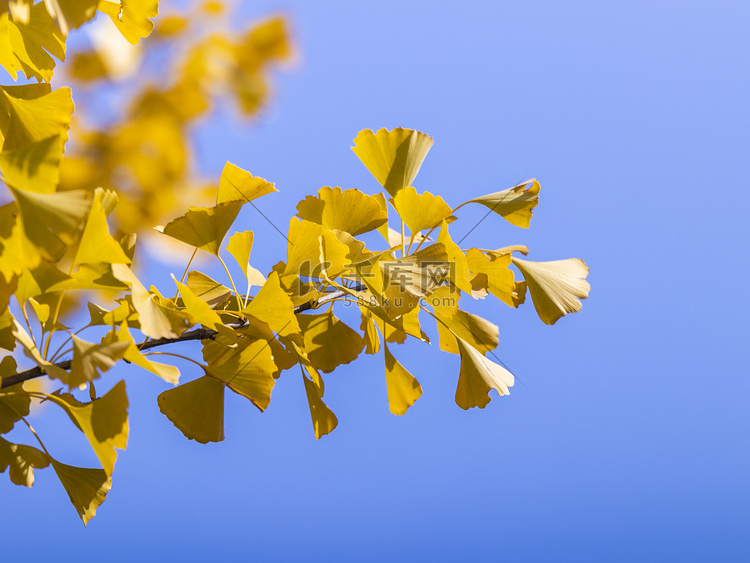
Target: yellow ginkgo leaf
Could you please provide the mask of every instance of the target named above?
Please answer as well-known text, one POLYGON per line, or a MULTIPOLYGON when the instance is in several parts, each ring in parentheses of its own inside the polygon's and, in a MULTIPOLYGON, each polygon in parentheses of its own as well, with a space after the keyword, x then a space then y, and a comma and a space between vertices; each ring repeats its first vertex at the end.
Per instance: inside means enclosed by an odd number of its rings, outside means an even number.
MULTIPOLYGON (((104 344, 97 344, 86 342, 73 335, 72 339, 73 347, 73 357, 70 373, 62 380, 72 389, 99 377, 100 373, 108 371, 118 360, 122 358, 129 345, 123 342, 115 342, 104 344)), ((50 378, 60 374, 50 373, 50 378)))
MULTIPOLYGON (((0 391, 0 434, 5 434, 11 431, 16 423, 24 416, 28 416, 31 401, 31 397, 25 393, 21 384, 16 384, 2 390, 9 395, 4 395, 0 391)), ((17 366, 15 360, 12 356, 6 356, 0 363, 0 379, 15 374, 17 366)))
POLYGON ((160 411, 188 438, 204 444, 210 442, 221 442, 224 438, 224 403, 225 387, 223 383, 207 375, 197 379, 161 393, 157 399, 160 411))
POLYGON ((55 25, 53 20, 42 2, 35 5, 25 14, 12 14, 8 22, 8 38, 14 55, 27 78, 34 78, 40 81, 49 82, 54 72, 55 62, 52 56, 65 61, 65 37, 55 25))
POLYGON ((524 294, 520 293, 512 271, 508 267, 511 261, 511 255, 501 255, 492 260, 486 256, 478 249, 473 248, 466 251, 466 258, 469 269, 472 274, 472 295, 476 298, 483 298, 490 293, 511 307, 516 307, 523 302, 524 294))
POLYGON ((177 310, 173 303, 165 299, 155 291, 151 292, 146 289, 132 272, 129 267, 123 264, 112 264, 112 272, 115 277, 131 288, 133 306, 137 312, 141 331, 150 338, 176 338, 195 323, 189 312, 177 310))
POLYGON ((540 185, 536 179, 531 179, 509 189, 472 199, 465 203, 479 203, 505 218, 513 225, 524 228, 529 228, 533 209, 538 204, 540 185))
POLYGON ((461 366, 455 399, 458 406, 465 410, 474 407, 484 408, 490 402, 489 391, 494 388, 501 396, 509 394, 509 387, 514 386, 514 376, 508 370, 486 358, 471 345, 460 338, 456 338, 461 356, 461 366))
POLYGON ((448 281, 457 288, 468 293, 472 292, 471 278, 466 257, 458 245, 454 242, 450 236, 447 222, 443 220, 437 242, 445 247, 446 258, 449 266, 448 271, 448 281))
POLYGON ((59 135, 47 139, 23 148, 0 152, 0 169, 8 185, 38 193, 50 193, 54 192, 59 181, 59 169, 62 152, 62 145, 59 135))
POLYGON ((21 218, 17 213, 17 204, 13 202, 0 207, 0 275, 5 279, 6 283, 10 283, 12 279, 22 275, 24 271, 37 268, 42 262, 42 255, 26 236, 21 218))
POLYGON ((71 30, 77 28, 95 17, 99 0, 44 0, 44 3, 55 24, 65 37, 71 30))
POLYGON ((201 272, 191 270, 188 274, 186 284, 195 295, 207 303, 213 309, 217 309, 229 299, 232 293, 230 289, 209 277, 201 272))
POLYGON ((0 348, 7 350, 12 352, 15 348, 16 344, 16 340, 13 334, 14 328, 14 319, 8 307, 4 312, 0 314, 0 348))
POLYGON ((52 262, 56 262, 60 260, 66 251, 68 246, 72 245, 84 226, 85 219, 89 212, 91 204, 88 193, 81 191, 71 191, 41 194, 11 188, 21 216, 26 237, 41 251, 45 258, 52 262))
POLYGON ((129 427, 128 422, 128 400, 124 381, 120 381, 105 396, 88 403, 82 403, 78 401, 70 394, 56 395, 45 394, 45 399, 53 402, 62 408, 87 438, 103 469, 108 476, 112 475, 117 457, 117 449, 124 450, 127 445, 129 427))
POLYGON ((277 191, 273 183, 269 182, 262 178, 254 176, 248 172, 228 162, 227 162, 220 178, 217 196, 216 204, 232 201, 239 201, 246 203, 254 200, 260 197, 277 191))
POLYGON ((229 343, 234 343, 237 339, 236 333, 230 328, 224 325, 218 313, 212 309, 206 302, 199 298, 185 285, 177 281, 173 274, 172 277, 176 284, 182 297, 185 308, 195 321, 207 327, 217 331, 222 337, 227 339, 229 343))
POLYGON ((314 431, 316 440, 328 434, 334 430, 338 424, 337 418, 327 405, 322 400, 318 387, 311 381, 303 375, 303 379, 314 431))
POLYGON ((236 232, 230 238, 227 246, 227 250, 234 258, 242 270, 244 275, 249 279, 249 257, 251 253, 253 244, 253 231, 245 231, 243 232, 236 232))
POLYGON ((111 487, 111 477, 103 469, 81 468, 64 464, 52 458, 49 458, 56 473, 67 493, 71 502, 85 525, 95 516, 97 508, 103 503, 111 487))
POLYGON ((449 279, 451 265, 448 259, 445 246, 441 243, 435 243, 413 254, 392 261, 381 261, 381 268, 387 281, 388 288, 397 288, 397 293, 389 294, 396 298, 401 293, 407 293, 419 298, 427 297, 438 287, 449 279))
MULTIPOLYGON (((113 193, 107 194, 102 190, 97 190, 93 199, 87 222, 80 240, 74 264, 90 263, 121 264, 130 264, 131 260, 125 253, 119 243, 110 235, 106 212, 102 205, 102 199, 111 200, 113 193)), ((112 201, 107 201, 108 206, 113 206, 112 201)))
POLYGON ((385 366, 389 408, 394 415, 402 415, 422 396, 422 389, 419 383, 393 356, 390 352, 387 344, 384 344, 385 366))
POLYGON ((373 355, 378 353, 380 349, 380 341, 375 324, 372 312, 367 309, 367 308, 360 306, 361 314, 361 321, 360 328, 364 333, 363 338, 365 353, 369 355, 373 355))
MULTIPOLYGON (((121 328, 114 334, 118 341, 128 343, 128 347, 123 355, 123 359, 140 367, 158 376, 167 382, 177 386, 180 374, 178 367, 151 361, 140 352, 128 329, 127 320, 123 320, 119 323, 121 328)), ((116 324, 114 322, 106 324, 116 324)))
POLYGON ((4 86, 0 88, 0 116, 3 112, 8 116, 0 119, 0 132, 4 140, 2 151, 18 149, 56 136, 60 137, 62 144, 67 140, 67 131, 70 126, 71 115, 74 108, 69 87, 50 91, 49 85, 37 84, 18 86, 4 86))
POLYGON ((98 10, 108 15, 123 35, 131 44, 135 45, 139 43, 141 39, 149 36, 154 27, 153 19, 158 15, 158 0, 122 0, 118 2, 103 0, 98 5, 98 10))
POLYGON ((407 186, 411 186, 420 168, 423 161, 433 144, 433 139, 423 133, 408 129, 398 128, 389 131, 383 128, 376 133, 368 129, 361 131, 354 140, 354 146, 351 148, 377 180, 391 196, 395 196, 399 191, 407 186))
POLYGON ((271 330, 282 336, 294 335, 300 333, 300 327, 294 311, 294 307, 291 300, 281 287, 279 282, 279 278, 276 272, 272 272, 263 286, 258 293, 242 312, 245 314, 251 316, 267 324, 271 330))
POLYGON ((442 314, 436 308, 436 315, 439 320, 437 324, 440 338, 440 349, 455 354, 461 353, 455 337, 460 338, 483 354, 490 350, 496 349, 499 341, 499 330, 496 325, 480 317, 458 309, 451 314, 442 314))
POLYGON ((277 370, 269 343, 264 340, 251 341, 245 337, 239 340, 238 346, 222 357, 222 361, 216 365, 208 364, 207 373, 226 384, 232 390, 250 400, 259 410, 264 411, 270 403, 272 390, 275 383, 274 374, 277 370))
POLYGON ((546 324, 551 325, 566 314, 578 312, 583 306, 579 300, 587 298, 590 290, 590 285, 586 280, 589 270, 588 266, 580 259, 570 259, 554 261, 540 262, 527 261, 513 257, 512 262, 521 272, 524 276, 536 310, 541 320, 546 324))
POLYGON ((306 314, 297 317, 302 332, 305 352, 314 366, 325 373, 331 373, 340 365, 351 363, 358 357, 364 347, 364 342, 361 336, 335 316, 330 308, 326 313, 316 315, 306 314))
POLYGON ((156 229, 164 234, 218 256, 223 239, 236 218, 242 206, 242 201, 230 201, 211 207, 202 208, 198 207, 190 207, 187 213, 175 219, 163 227, 156 229))
POLYGON ((348 246, 340 241, 334 232, 327 230, 323 226, 304 220, 298 220, 293 218, 290 222, 287 249, 287 262, 280 276, 299 276, 319 278, 327 277, 332 278, 339 276, 347 269, 349 250, 348 246))
POLYGON ((18 72, 22 70, 22 64, 14 52, 10 37, 10 26, 13 24, 8 13, 3 13, 2 9, 2 2, 0 2, 0 64, 11 76, 16 81, 18 72))
POLYGON ((19 486, 32 487, 34 482, 34 469, 41 469, 47 467, 50 462, 50 458, 43 452, 31 446, 15 444, 7 441, 0 437, 0 473, 4 473, 7 468, 10 467, 9 475, 11 482, 19 486))
POLYGON ((10 281, 6 281, 4 277, 0 276, 0 313, 4 313, 9 305, 10 299, 16 290, 18 281, 18 277, 16 276, 11 277, 10 281))
POLYGON ((407 186, 395 195, 392 202, 399 215, 411 232, 412 238, 421 231, 431 229, 440 225, 445 219, 451 215, 451 209, 440 196, 435 196, 429 192, 418 194, 413 187, 407 186))
POLYGON ((319 224, 328 229, 343 231, 353 236, 368 232, 386 223, 388 215, 382 209, 378 200, 356 189, 350 189, 342 191, 340 187, 323 187, 318 192, 318 197, 308 196, 297 205, 297 216, 305 220, 319 224))

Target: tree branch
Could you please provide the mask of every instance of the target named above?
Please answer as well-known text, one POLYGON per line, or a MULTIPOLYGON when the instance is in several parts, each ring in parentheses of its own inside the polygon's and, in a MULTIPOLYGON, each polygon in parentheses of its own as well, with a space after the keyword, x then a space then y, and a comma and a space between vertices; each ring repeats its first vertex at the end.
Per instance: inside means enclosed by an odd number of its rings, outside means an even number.
MULTIPOLYGON (((196 340, 213 339, 219 332, 206 328, 199 328, 184 333, 180 336, 175 338, 148 339, 137 345, 139 351, 176 343, 196 340)), ((36 367, 2 378, 0 385, 0 390, 20 383, 47 375, 40 366, 36 367)), ((324 304, 348 295, 345 291, 337 291, 327 294, 322 298, 304 303, 294 308, 294 313, 299 314, 305 311, 317 308, 324 304)), ((72 363, 70 359, 53 364, 57 367, 66 371, 70 370, 72 363)), ((248 326, 248 322, 245 320, 227 325, 231 328, 236 329, 248 326)), ((351 288, 355 291, 362 291, 367 288, 363 285, 359 284, 351 288)))

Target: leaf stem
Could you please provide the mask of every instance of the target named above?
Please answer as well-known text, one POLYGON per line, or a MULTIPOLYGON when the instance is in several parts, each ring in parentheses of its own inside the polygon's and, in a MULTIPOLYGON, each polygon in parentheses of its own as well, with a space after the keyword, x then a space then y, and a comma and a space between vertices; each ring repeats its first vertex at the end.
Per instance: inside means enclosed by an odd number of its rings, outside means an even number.
MULTIPOLYGON (((190 258, 180 279, 180 283, 184 283, 185 278, 192 263, 197 253, 198 247, 195 247, 193 252, 190 258)), ((179 289, 178 289, 173 299, 176 300, 179 295, 179 289)))

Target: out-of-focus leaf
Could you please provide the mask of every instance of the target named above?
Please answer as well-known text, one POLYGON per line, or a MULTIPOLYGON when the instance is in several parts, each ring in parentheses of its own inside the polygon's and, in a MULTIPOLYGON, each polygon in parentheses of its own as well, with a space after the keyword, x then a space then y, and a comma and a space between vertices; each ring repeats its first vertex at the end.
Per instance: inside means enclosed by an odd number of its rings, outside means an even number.
POLYGON ((303 379, 311 415, 312 422, 316 440, 328 434, 334 430, 339 423, 335 415, 322 400, 318 387, 311 381, 303 375, 303 379))
POLYGON ((40 469, 45 468, 49 465, 50 459, 45 453, 31 446, 15 444, 0 438, 0 473, 4 473, 7 468, 10 467, 9 476, 12 483, 21 486, 32 487, 34 482, 34 469, 40 469))
POLYGON ((244 203, 252 201, 260 197, 277 191, 273 183, 267 181, 259 177, 255 177, 248 172, 228 162, 227 162, 221 176, 217 196, 216 204, 233 201, 240 201, 244 203))
MULTIPOLYGON (((106 197, 111 199, 114 194, 110 195, 98 189, 93 199, 88 219, 81 238, 74 262, 74 264, 88 263, 123 264, 130 264, 131 260, 125 253, 120 245, 110 234, 107 222, 107 215, 102 205, 102 199, 106 197)), ((107 203, 113 207, 112 201, 107 203)))
POLYGON ((111 487, 111 477, 104 470, 96 468, 80 468, 64 464, 52 458, 49 458, 56 473, 67 493, 71 502, 85 525, 94 517, 97 509, 104 501, 111 487))
POLYGON ((98 9, 109 16, 125 38, 133 45, 138 44, 142 38, 148 37, 154 28, 153 20, 158 14, 158 0, 122 0, 118 2, 103 0, 98 4, 98 9))
POLYGON ((186 437, 204 444, 210 442, 221 442, 224 438, 224 401, 225 387, 223 383, 207 375, 197 379, 161 393, 158 397, 158 404, 161 411, 186 437))
POLYGON ((0 275, 5 279, 6 283, 11 283, 13 278, 17 277, 28 269, 35 269, 42 262, 40 252, 25 235, 21 218, 17 211, 17 206, 14 202, 0 207, 0 275))
POLYGON ((474 407, 484 408, 490 402, 489 391, 494 388, 501 396, 509 394, 509 387, 514 386, 514 376, 508 370, 486 358, 471 345, 460 338, 456 338, 461 356, 461 365, 455 400, 458 406, 465 410, 474 407))
POLYGON ((47 9, 55 24, 64 36, 68 34, 70 30, 78 28, 95 17, 99 0, 44 0, 47 9))
POLYGON ((521 272, 524 276, 536 310, 540 318, 545 324, 552 325, 565 314, 579 312, 582 307, 580 300, 587 298, 590 290, 590 285, 586 280, 589 270, 588 266, 580 259, 571 259, 543 262, 536 262, 524 260, 513 257, 512 262, 521 272))
POLYGON ((305 314, 297 316, 302 333, 304 342, 304 349, 314 366, 325 373, 331 373, 340 365, 351 363, 358 357, 364 347, 364 342, 361 336, 335 316, 330 308, 327 312, 315 315, 305 314))
POLYGON ((218 256, 223 239, 236 218, 242 205, 242 201, 228 201, 212 207, 202 208, 192 206, 186 214, 174 220, 159 230, 164 234, 218 256))
POLYGON ((529 228, 533 209, 538 204, 540 185, 536 179, 531 179, 512 188, 472 199, 465 203, 479 203, 505 218, 513 225, 524 228, 529 228))
POLYGON ((435 196, 429 192, 420 194, 410 185, 397 192, 392 202, 399 215, 411 232, 412 240, 420 231, 431 229, 440 225, 445 219, 451 215, 451 209, 440 196, 435 196))
POLYGON ((381 129, 376 133, 368 129, 361 131, 354 140, 355 147, 351 148, 377 180, 391 196, 395 196, 399 191, 407 186, 411 186, 420 168, 422 163, 433 143, 433 139, 423 133, 408 129, 398 128, 390 131, 381 129))
POLYGON ((53 193, 59 181, 59 169, 62 152, 62 144, 58 135, 23 148, 0 152, 0 169, 8 185, 38 193, 53 193))
MULTIPOLYGON (((27 78, 34 78, 40 81, 49 82, 54 72, 55 62, 52 56, 65 61, 65 37, 56 27, 44 4, 40 2, 30 7, 27 13, 23 14, 16 12, 7 21, 7 37, 6 48, 10 44, 11 50, 6 59, 11 67, 19 67, 23 71, 27 78), (14 65, 10 62, 15 58, 14 65)), ((20 2, 15 2, 17 7, 20 2)))
POLYGON ((319 224, 328 229, 344 231, 354 236, 371 231, 387 222, 387 213, 383 211, 378 200, 356 189, 351 189, 342 191, 340 187, 322 187, 318 193, 318 197, 308 196, 297 205, 297 216, 304 220, 319 224))
POLYGON ((0 314, 0 348, 11 351, 15 350, 16 340, 13 334, 14 320, 8 307, 4 312, 0 314))
POLYGON ((62 88, 52 91, 45 85, 25 85, 21 86, 0 86, 0 132, 4 140, 2 151, 18 149, 40 142, 58 135, 62 143, 68 140, 67 133, 74 107, 70 88, 62 88))

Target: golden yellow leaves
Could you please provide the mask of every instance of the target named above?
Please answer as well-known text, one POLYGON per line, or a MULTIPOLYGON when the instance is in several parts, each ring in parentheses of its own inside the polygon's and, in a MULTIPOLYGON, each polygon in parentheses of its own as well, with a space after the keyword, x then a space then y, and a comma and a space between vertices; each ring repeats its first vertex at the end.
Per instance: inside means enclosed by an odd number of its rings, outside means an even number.
POLYGON ((260 197, 277 191, 273 183, 267 181, 259 177, 255 177, 248 172, 228 162, 227 162, 220 178, 216 202, 217 205, 226 202, 234 201, 249 202, 254 200, 260 197))
POLYGON ((487 207, 492 211, 502 216, 513 225, 524 228, 529 228, 533 209, 538 204, 540 185, 537 180, 533 179, 509 189, 472 199, 465 203, 479 203, 487 207))
POLYGON ((386 223, 387 215, 376 198, 366 195, 358 190, 352 189, 343 191, 338 187, 333 188, 324 187, 319 190, 317 198, 309 196, 297 205, 297 216, 307 221, 321 225, 327 229, 343 231, 355 236, 368 232, 386 223))
POLYGON ((101 0, 98 9, 109 16, 125 38, 132 44, 138 44, 141 38, 148 37, 154 27, 154 23, 150 20, 158 16, 158 0, 122 0, 118 3, 107 0, 101 0))
POLYGON ((391 196, 396 196, 401 189, 411 185, 419 170, 423 161, 433 144, 433 139, 423 133, 407 129, 398 128, 390 131, 382 128, 375 133, 369 129, 361 131, 354 140, 355 145, 352 149, 376 179, 391 196))
POLYGON ((166 391, 159 395, 158 402, 161 411, 187 438, 195 440, 200 443, 217 442, 224 440, 224 395, 225 387, 223 383, 207 375, 200 378, 166 391))
POLYGON ((70 126, 71 115, 74 108, 70 88, 60 88, 53 91, 45 84, 0 87, 0 132, 4 140, 2 147, 3 151, 18 149, 43 141, 58 135, 64 144, 67 139, 67 131, 70 126))

